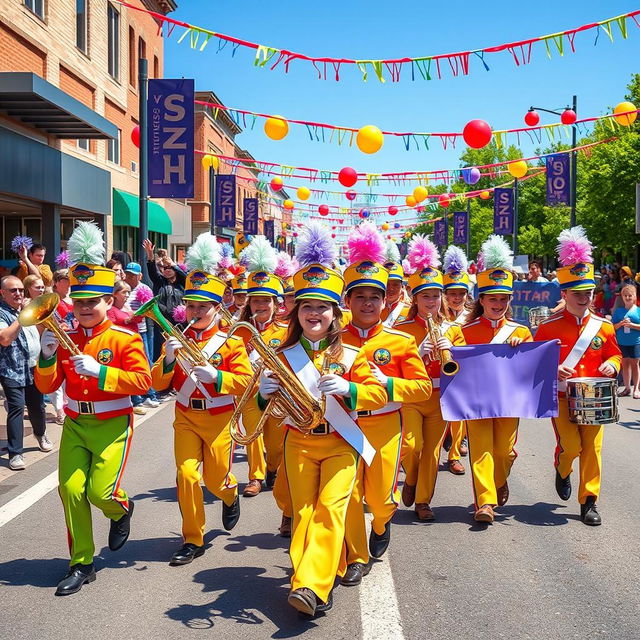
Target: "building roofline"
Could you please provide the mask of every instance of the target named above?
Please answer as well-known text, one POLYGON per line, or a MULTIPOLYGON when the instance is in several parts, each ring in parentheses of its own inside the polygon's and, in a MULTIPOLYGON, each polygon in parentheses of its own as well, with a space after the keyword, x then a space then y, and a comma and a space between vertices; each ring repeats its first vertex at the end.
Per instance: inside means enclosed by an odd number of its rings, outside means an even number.
MULTIPOLYGON (((243 130, 228 114, 224 109, 218 110, 217 118, 221 120, 229 129, 234 136, 242 132, 243 130)), ((210 102, 218 104, 223 104, 222 102, 214 92, 209 90, 210 91, 195 91, 195 99, 205 102, 210 102)), ((215 110, 211 107, 197 104, 195 106, 195 112, 203 112, 209 115, 215 110)), ((216 118, 213 118, 214 122, 216 118)))

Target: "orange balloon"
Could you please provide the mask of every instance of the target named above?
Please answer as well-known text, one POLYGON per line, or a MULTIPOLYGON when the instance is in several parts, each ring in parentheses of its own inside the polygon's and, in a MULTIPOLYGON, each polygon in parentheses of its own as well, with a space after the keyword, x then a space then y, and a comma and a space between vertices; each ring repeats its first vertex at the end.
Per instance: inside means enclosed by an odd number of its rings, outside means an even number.
POLYGON ((311 193, 311 192, 308 188, 303 186, 304 187, 299 187, 297 190, 297 195, 298 199, 305 201, 306 200, 310 197, 311 193))
POLYGON ((486 191, 481 191, 479 195, 480 199, 484 200, 488 200, 489 199, 491 194, 490 193, 489 191, 485 190, 486 191))
POLYGON ((417 203, 415 197, 411 195, 410 195, 406 197, 405 201, 407 206, 410 207, 414 207, 417 203))
POLYGON ((274 116, 267 119, 264 124, 264 130, 266 135, 273 140, 281 140, 289 133, 289 127, 287 121, 279 116, 274 116))
POLYGON ((413 197, 417 203, 423 202, 427 198, 428 194, 428 190, 423 186, 419 185, 414 189, 413 193, 413 197))
POLYGON ((288 210, 292 210, 294 207, 294 202, 289 199, 287 199, 283 201, 283 207, 288 210))
POLYGON ((381 229, 384 231, 388 230, 389 229, 389 225, 388 223, 384 223, 381 225, 381 229))
MULTIPOLYGON (((624 126, 630 126, 634 123, 637 118, 637 113, 628 113, 628 115, 614 116, 617 123, 624 126)), ((624 101, 618 104, 614 109, 613 113, 616 114, 630 112, 636 110, 636 106, 633 103, 624 101)))

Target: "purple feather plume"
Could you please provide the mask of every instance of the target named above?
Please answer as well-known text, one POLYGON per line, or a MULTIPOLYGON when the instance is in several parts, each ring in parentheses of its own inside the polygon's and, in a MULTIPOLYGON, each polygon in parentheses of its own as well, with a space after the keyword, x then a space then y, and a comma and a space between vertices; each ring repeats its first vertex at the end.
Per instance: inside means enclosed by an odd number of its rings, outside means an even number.
POLYGON ((232 245, 229 243, 221 243, 221 252, 223 257, 226 257, 233 258, 234 253, 234 249, 232 245))
POLYGON ((592 250, 593 246, 587 237, 585 229, 581 226, 576 226, 569 229, 563 230, 558 237, 558 246, 557 248, 559 260, 562 266, 569 266, 578 263, 593 263, 592 250))
POLYGON ((484 255, 482 251, 481 250, 478 254, 476 262, 477 271, 480 272, 485 270, 485 266, 484 255))
POLYGON ((303 231, 302 237, 298 242, 296 249, 296 256, 302 268, 317 263, 329 268, 337 257, 337 249, 335 243, 330 236, 330 233, 326 227, 320 223, 311 221, 303 231))
POLYGON ((64 269, 70 267, 70 260, 68 251, 64 250, 55 258, 55 264, 58 269, 64 269))
POLYGON ((348 240, 348 245, 350 262, 353 263, 365 260, 380 263, 384 261, 386 246, 384 240, 377 230, 375 225, 370 222, 364 222, 351 231, 348 240))
POLYGON ((277 264, 274 271, 274 274, 279 277, 285 279, 291 277, 295 273, 296 269, 296 265, 294 265, 292 257, 288 254, 286 252, 280 251, 277 256, 277 264))
POLYGON ((449 246, 444 255, 443 264, 443 271, 451 273, 460 273, 468 271, 468 260, 463 250, 454 245, 449 246))
POLYGON ((21 247, 24 246, 29 250, 34 244, 32 238, 27 236, 23 236, 17 235, 11 242, 11 249, 13 253, 17 255, 21 247))

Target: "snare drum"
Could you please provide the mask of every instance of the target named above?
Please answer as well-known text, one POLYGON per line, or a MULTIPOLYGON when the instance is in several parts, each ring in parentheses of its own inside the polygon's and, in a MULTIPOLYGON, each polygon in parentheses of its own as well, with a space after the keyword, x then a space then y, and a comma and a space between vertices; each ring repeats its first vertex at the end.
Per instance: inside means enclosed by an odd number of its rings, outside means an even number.
POLYGON ((540 323, 551 316, 551 311, 549 307, 541 306, 539 307, 535 307, 530 309, 528 313, 529 324, 531 329, 537 329, 540 323))
POLYGON ((591 377, 581 377, 566 380, 566 395, 568 404, 569 418, 570 422, 586 425, 598 425, 618 422, 617 389, 617 381, 611 378, 591 377))

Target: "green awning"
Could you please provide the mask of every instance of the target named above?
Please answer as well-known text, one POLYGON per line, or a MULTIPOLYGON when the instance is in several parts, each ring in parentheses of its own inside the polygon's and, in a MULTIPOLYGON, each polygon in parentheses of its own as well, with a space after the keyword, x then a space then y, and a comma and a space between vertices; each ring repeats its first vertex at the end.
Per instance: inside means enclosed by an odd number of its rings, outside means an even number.
MULTIPOLYGON (((113 188, 113 225, 139 228, 140 224, 139 215, 139 201, 138 196, 113 188)), ((148 223, 149 231, 167 235, 171 235, 172 231, 172 223, 168 214, 164 208, 158 204, 150 200, 148 207, 148 223)))

